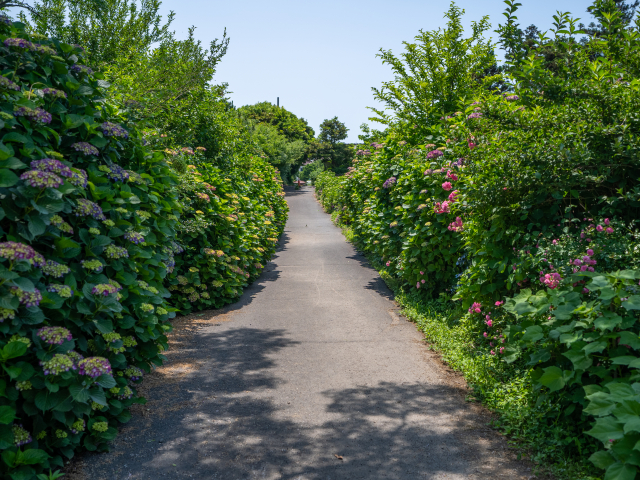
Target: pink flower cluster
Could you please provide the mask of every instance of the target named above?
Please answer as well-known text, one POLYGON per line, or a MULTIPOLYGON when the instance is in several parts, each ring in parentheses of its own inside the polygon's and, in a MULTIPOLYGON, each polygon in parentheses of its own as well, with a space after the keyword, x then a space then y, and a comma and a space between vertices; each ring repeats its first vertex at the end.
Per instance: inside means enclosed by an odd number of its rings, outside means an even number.
POLYGON ((450 213, 450 209, 449 202, 445 201, 441 203, 440 202, 436 202, 434 206, 434 211, 436 214, 449 213, 450 213))
POLYGON ((447 181, 442 184, 442 188, 446 191, 450 191, 452 189, 452 185, 451 183, 447 181))
POLYGON ((468 311, 471 313, 475 312, 476 313, 480 313, 481 311, 481 303, 475 302, 474 302, 468 311))
POLYGON ((593 249, 588 249, 587 252, 588 255, 586 255, 581 258, 577 258, 569 262, 577 268, 572 269, 575 274, 578 270, 578 266, 580 271, 584 272, 585 271, 594 272, 594 269, 592 265, 596 265, 597 261, 590 258, 594 253, 593 249))
POLYGON ((457 219, 448 226, 448 230, 456 232, 460 232, 464 230, 464 228, 462 220, 459 216, 455 218, 457 219))
POLYGON ((562 278, 559 273, 554 272, 540 277, 540 281, 549 288, 553 289, 557 288, 562 280, 562 278))
POLYGON ((459 194, 459 192, 460 191, 456 190, 450 193, 448 198, 450 203, 454 203, 458 200, 457 197, 459 194))
POLYGON ((450 170, 448 170, 446 176, 448 178, 452 180, 452 181, 456 181, 458 180, 458 176, 450 170))

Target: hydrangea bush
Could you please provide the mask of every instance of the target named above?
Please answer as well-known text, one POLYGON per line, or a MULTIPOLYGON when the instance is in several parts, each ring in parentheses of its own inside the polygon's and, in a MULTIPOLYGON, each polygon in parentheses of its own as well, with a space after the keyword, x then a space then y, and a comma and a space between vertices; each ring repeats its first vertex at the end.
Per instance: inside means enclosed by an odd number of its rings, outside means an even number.
POLYGON ((278 173, 272 166, 259 157, 252 157, 240 167, 221 169, 213 163, 205 160, 201 151, 192 149, 170 150, 174 166, 180 173, 179 185, 180 199, 184 212, 177 227, 181 244, 173 253, 175 257, 175 271, 170 279, 171 303, 183 313, 206 308, 218 308, 237 299, 248 284, 258 276, 275 251, 278 238, 284 229, 288 210, 278 173))
POLYGON ((117 424, 129 420, 128 408, 137 401, 134 385, 151 366, 163 362, 161 352, 166 346, 167 320, 176 314, 168 304, 169 290, 163 285, 171 268, 172 250, 180 208, 175 189, 176 177, 160 152, 151 151, 137 129, 104 99, 105 80, 83 64, 83 48, 28 35, 22 24, 0 22, 0 232, 0 410, 0 477, 30 480, 39 470, 59 467, 80 446, 90 450, 102 449, 116 434, 117 424))

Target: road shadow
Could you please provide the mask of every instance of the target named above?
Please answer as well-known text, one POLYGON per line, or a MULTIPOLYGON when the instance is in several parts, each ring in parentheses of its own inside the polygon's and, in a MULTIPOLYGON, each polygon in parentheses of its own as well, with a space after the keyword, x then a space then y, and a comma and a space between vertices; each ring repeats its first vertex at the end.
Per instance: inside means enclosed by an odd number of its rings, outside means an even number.
POLYGON ((484 472, 493 475, 510 467, 509 461, 497 451, 496 435, 471 413, 455 389, 445 386, 383 382, 377 385, 325 391, 326 405, 316 418, 294 420, 286 403, 273 392, 285 379, 275 377, 270 370, 274 365, 269 356, 297 344, 287 338, 286 332, 255 329, 234 329, 219 333, 203 334, 193 349, 194 357, 188 352, 172 361, 149 392, 151 400, 144 415, 135 415, 129 426, 123 427, 111 453, 86 457, 84 473, 92 480, 177 478, 220 479, 369 479, 378 478, 403 480, 447 478, 471 479, 484 472), (199 359, 202 366, 176 378, 176 366, 199 359), (489 453, 505 464, 498 468, 492 463, 474 461, 489 453), (448 419, 446 428, 439 427, 444 417, 448 419))

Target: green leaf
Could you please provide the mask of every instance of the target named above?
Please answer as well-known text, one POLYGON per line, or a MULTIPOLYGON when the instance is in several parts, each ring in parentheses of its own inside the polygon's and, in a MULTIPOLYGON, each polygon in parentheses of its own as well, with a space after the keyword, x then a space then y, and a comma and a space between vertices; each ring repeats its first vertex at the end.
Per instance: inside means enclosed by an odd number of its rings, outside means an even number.
POLYGON ((570 351, 561 354, 566 357, 571 361, 573 365, 576 370, 587 370, 593 363, 593 359, 586 357, 583 351, 570 350, 570 351))
POLYGON ((10 145, 5 145, 2 143, 0 143, 0 161, 3 161, 13 157, 14 153, 15 153, 13 149, 10 145))
POLYGON ((543 374, 538 381, 541 384, 547 387, 551 391, 555 391, 559 390, 565 386, 565 382, 562 370, 560 368, 553 366, 544 369, 544 373, 543 374))
POLYGON ((605 451, 598 451, 591 455, 589 459, 595 466, 601 469, 606 469, 616 461, 609 452, 605 451))
POLYGON ((542 326, 534 325, 527 328, 521 340, 525 342, 535 342, 543 338, 544 336, 542 332, 542 326))
POLYGON ((602 351, 607 345, 607 343, 602 341, 598 341, 596 342, 590 343, 584 347, 583 348, 586 354, 589 354, 597 352, 602 352, 602 351))
POLYGON ((5 463, 6 464, 12 468, 15 464, 15 460, 17 455, 15 451, 5 450, 2 454, 2 458, 5 463))
POLYGON ((584 410, 584 412, 594 416, 605 416, 611 414, 616 407, 616 403, 610 396, 610 395, 604 392, 596 392, 586 397, 589 401, 588 406, 584 410))
POLYGON ((634 480, 636 477, 636 468, 630 465, 624 464, 618 462, 618 463, 613 464, 607 468, 604 480, 634 480))
POLYGON ((622 317, 618 315, 612 315, 608 316, 603 316, 596 319, 594 323, 595 327, 603 331, 608 330, 612 330, 618 325, 622 322, 622 317))
POLYGON ((624 431, 625 433, 634 432, 640 432, 640 416, 636 416, 635 418, 632 418, 628 420, 624 423, 624 431))
POLYGON ((112 376, 107 374, 104 374, 97 378, 96 382, 101 386, 106 389, 114 388, 117 384, 115 380, 112 376))
POLYGON ((640 295, 634 295, 630 297, 629 298, 629 299, 621 304, 626 310, 640 310, 640 295))
POLYGON ((627 331, 622 331, 624 332, 620 332, 619 339, 620 337, 619 345, 627 345, 635 350, 640 349, 640 338, 635 334, 631 332, 627 331))
POLYGON ((19 357, 25 354, 28 348, 26 344, 22 342, 18 342, 14 341, 6 344, 0 353, 2 357, 2 361, 6 361, 10 359, 19 357))
POLYGON ((597 418, 595 426, 590 430, 585 432, 585 433, 598 439, 603 443, 608 445, 611 440, 620 440, 624 435, 622 424, 610 416, 606 417, 597 418))
POLYGON ((71 395, 74 400, 80 403, 87 403, 90 398, 89 393, 85 388, 78 384, 74 384, 68 387, 71 395))
POLYGON ((3 424, 10 424, 16 418, 15 415, 15 411, 12 407, 8 406, 0 406, 0 423, 3 424))
POLYGON ((13 142, 25 144, 29 142, 29 140, 24 136, 15 132, 11 132, 3 136, 2 143, 13 142))
POLYGON ((49 455, 45 451, 38 449, 31 449, 23 452, 19 460, 19 464, 29 465, 33 465, 37 464, 42 463, 48 459, 49 455))
POLYGON ((8 169, 0 169, 0 187, 6 188, 13 186, 18 182, 19 178, 16 174, 12 171, 8 169))
POLYGON ((104 391, 102 389, 98 388, 91 388, 89 391, 90 398, 97 403, 104 406, 107 406, 107 403, 104 391))

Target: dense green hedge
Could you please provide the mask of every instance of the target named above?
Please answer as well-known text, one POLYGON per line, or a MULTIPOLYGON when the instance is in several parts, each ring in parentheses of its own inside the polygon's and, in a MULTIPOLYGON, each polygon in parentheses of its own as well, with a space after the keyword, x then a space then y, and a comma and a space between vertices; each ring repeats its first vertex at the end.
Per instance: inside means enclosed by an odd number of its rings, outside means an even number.
POLYGON ((130 121, 105 95, 108 83, 83 62, 83 48, 26 33, 23 25, 0 18, 0 247, 0 418, 0 478, 30 480, 45 469, 56 469, 79 448, 102 451, 117 432, 117 425, 130 419, 129 406, 145 401, 136 395, 135 384, 155 365, 161 365, 174 312, 216 307, 237 297, 269 259, 286 220, 287 208, 275 170, 258 159, 247 157, 225 170, 201 159, 186 169, 159 149, 152 149, 159 136, 144 138, 141 128, 130 121), (179 286, 171 301, 169 292, 179 286), (181 287, 186 281, 194 291, 181 287))
POLYGON ((288 210, 281 187, 278 172, 266 161, 259 157, 252 157, 235 168, 223 170, 204 160, 200 152, 187 149, 174 155, 173 164, 180 172, 180 199, 184 211, 177 228, 184 253, 176 257, 176 269, 168 290, 173 291, 171 303, 183 313, 205 308, 218 308, 238 298, 245 286, 258 276, 275 251, 277 240, 283 230, 288 210))
POLYGON ((0 166, 0 207, 2 240, 0 244, 2 377, 0 381, 0 447, 3 451, 0 470, 16 478, 31 478, 35 468, 62 466, 62 456, 70 457, 78 445, 94 451, 116 435, 116 424, 129 419, 128 407, 137 400, 132 386, 152 364, 161 364, 168 319, 173 316, 166 303, 169 291, 163 286, 180 208, 175 190, 176 178, 161 154, 147 149, 139 131, 103 100, 101 77, 82 64, 82 48, 28 35, 19 24, 2 23, 0 29, 2 76, 0 166))

